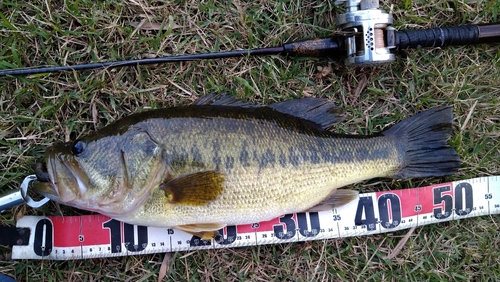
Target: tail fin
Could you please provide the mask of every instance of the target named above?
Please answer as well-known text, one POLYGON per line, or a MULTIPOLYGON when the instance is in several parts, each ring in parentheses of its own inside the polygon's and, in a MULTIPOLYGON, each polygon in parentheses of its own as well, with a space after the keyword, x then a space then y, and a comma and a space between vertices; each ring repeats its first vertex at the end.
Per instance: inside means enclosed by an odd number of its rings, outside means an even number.
POLYGON ((424 111, 409 118, 404 120, 388 129, 383 131, 383 135, 392 137, 405 152, 403 157, 404 161, 402 168, 391 177, 398 179, 403 179, 415 177, 445 176, 456 172, 460 166, 460 159, 455 150, 447 145, 447 141, 451 134, 453 115, 452 108, 448 106, 443 106, 424 111))

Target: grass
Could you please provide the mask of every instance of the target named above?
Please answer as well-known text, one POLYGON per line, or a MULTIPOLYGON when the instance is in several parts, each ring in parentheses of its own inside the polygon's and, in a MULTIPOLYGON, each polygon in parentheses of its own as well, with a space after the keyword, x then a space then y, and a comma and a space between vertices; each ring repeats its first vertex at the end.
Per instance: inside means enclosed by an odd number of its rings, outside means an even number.
MULTIPOLYGON (((44 149, 53 142, 77 138, 131 113, 156 108, 188 104, 204 94, 226 92, 238 98, 260 103, 267 103, 306 96, 327 97, 340 105, 348 114, 346 121, 335 128, 339 132, 366 134, 372 133, 424 109, 444 104, 453 105, 455 116, 454 135, 450 141, 460 154, 463 164, 459 172, 445 179, 419 179, 396 182, 388 180, 352 185, 358 190, 371 191, 422 186, 443 181, 500 174, 500 53, 498 44, 403 51, 397 52, 397 62, 375 67, 353 68, 331 59, 296 59, 277 57, 244 58, 56 74, 13 78, 0 78, 0 191, 15 189, 26 175, 32 173, 35 160, 43 156, 44 149)), ((330 1, 217 1, 213 0, 159 1, 87 1, 24 1, 12 0, 0 2, 0 68, 58 65, 273 46, 289 41, 328 35, 335 30, 335 17, 341 11, 330 1), (155 29, 135 28, 140 21, 149 21, 155 29)), ((169 280, 202 281, 308 281, 399 280, 418 281, 431 280, 484 281, 500 279, 498 252, 500 241, 499 216, 486 216, 417 228, 399 254, 393 259, 385 258, 408 231, 371 236, 241 248, 174 253, 167 276, 169 280)), ((157 279, 163 254, 142 256, 68 261, 50 261, 8 260, 9 247, 0 247, 0 273, 14 276, 20 281, 153 281, 157 279)), ((499 2, 495 0, 477 1, 415 1, 383 1, 383 7, 394 14, 396 29, 411 29, 498 21, 499 2)), ((0 223, 11 223, 21 216, 58 212, 58 207, 51 203, 40 211, 21 206, 0 215, 0 223)), ((61 207, 65 214, 79 214, 77 210, 61 207)))

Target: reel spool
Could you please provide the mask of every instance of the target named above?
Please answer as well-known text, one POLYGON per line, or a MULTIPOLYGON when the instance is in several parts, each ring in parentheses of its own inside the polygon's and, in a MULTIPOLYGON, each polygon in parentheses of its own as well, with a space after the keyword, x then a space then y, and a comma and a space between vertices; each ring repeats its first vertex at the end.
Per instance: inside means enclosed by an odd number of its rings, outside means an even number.
POLYGON ((395 61, 395 55, 390 52, 390 49, 395 48, 394 41, 394 35, 395 31, 392 27, 393 20, 392 15, 387 13, 379 8, 379 1, 361 0, 347 0, 343 1, 336 1, 335 5, 345 7, 346 13, 339 15, 336 21, 337 25, 347 34, 352 34, 345 37, 345 44, 347 51, 347 57, 345 60, 345 65, 371 65, 391 62, 395 61))

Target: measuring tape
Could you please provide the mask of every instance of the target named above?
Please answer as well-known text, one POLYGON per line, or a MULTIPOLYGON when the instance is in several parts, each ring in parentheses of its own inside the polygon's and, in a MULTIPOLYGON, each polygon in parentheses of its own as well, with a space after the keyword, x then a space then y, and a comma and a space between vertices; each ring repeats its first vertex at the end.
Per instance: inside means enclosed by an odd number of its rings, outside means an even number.
POLYGON ((334 210, 319 212, 288 214, 266 222, 226 227, 219 231, 220 235, 213 240, 207 241, 181 231, 172 229, 148 227, 126 224, 102 215, 68 216, 26 216, 17 221, 17 228, 31 228, 28 245, 22 246, 13 246, 12 259, 40 259, 63 260, 122 256, 180 251, 248 246, 347 237, 391 232, 418 226, 466 218, 500 213, 500 176, 491 176, 439 184, 425 187, 360 194, 359 199, 334 210))

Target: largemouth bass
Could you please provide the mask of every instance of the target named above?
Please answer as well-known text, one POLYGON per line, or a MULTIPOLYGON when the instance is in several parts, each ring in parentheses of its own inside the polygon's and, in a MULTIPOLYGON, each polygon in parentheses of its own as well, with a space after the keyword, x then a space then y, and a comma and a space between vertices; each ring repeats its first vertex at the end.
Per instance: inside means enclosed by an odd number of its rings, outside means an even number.
POLYGON ((442 176, 454 173, 460 167, 460 160, 455 150, 446 144, 451 133, 452 111, 451 107, 438 107, 422 112, 372 136, 339 135, 326 130, 343 118, 342 112, 328 99, 308 98, 288 101, 267 106, 250 105, 225 96, 216 98, 212 96, 190 106, 156 110, 128 116, 94 133, 73 142, 55 145, 46 149, 46 172, 38 169, 39 181, 34 184, 35 190, 53 200, 66 205, 97 212, 130 224, 175 228, 206 238, 214 236, 216 231, 225 226, 265 221, 289 213, 330 209, 356 199, 358 192, 339 188, 360 181, 377 177, 400 178, 442 176))

